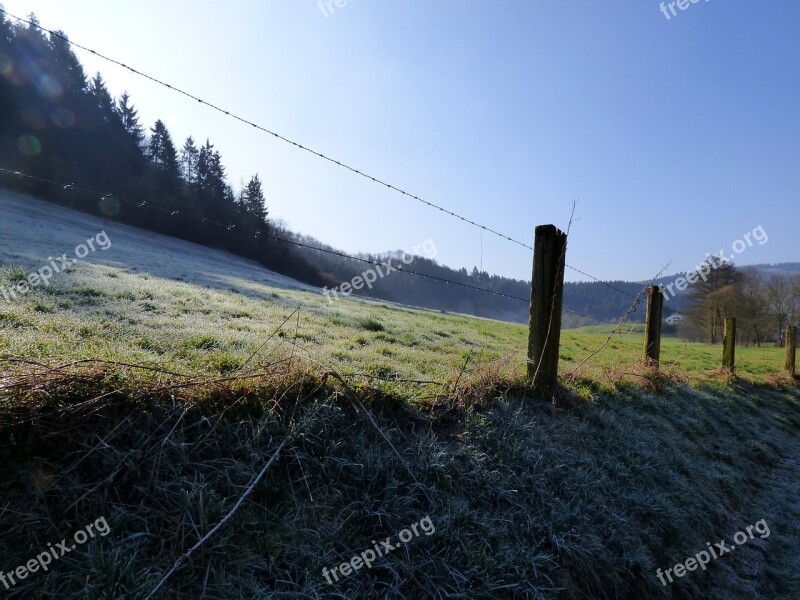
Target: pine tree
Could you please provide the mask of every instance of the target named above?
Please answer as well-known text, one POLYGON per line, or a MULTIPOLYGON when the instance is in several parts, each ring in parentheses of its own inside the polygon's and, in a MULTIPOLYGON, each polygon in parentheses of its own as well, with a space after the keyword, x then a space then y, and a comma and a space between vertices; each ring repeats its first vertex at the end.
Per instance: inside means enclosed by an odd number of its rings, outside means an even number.
POLYGON ((180 154, 180 172, 181 176, 186 183, 192 185, 197 182, 197 172, 199 156, 199 152, 192 137, 190 135, 185 142, 180 154))
POLYGON ((179 176, 178 161, 176 150, 168 130, 161 120, 157 120, 154 126, 151 130, 151 135, 148 146, 148 154, 151 160, 165 172, 177 178, 179 176))
POLYGON ((87 78, 83 67, 72 50, 68 42, 64 33, 59 31, 58 35, 50 34, 50 41, 54 66, 59 73, 65 94, 75 97, 82 96, 87 90, 87 78))
POLYGON ((100 73, 98 71, 90 81, 88 87, 90 96, 102 119, 107 123, 119 123, 119 116, 115 109, 114 102, 100 73))
POLYGON ((35 13, 31 12, 27 18, 30 24, 26 27, 18 31, 18 38, 24 39, 27 44, 32 46, 47 47, 47 41, 41 29, 39 28, 40 22, 35 13))
POLYGON ((197 207, 207 218, 219 222, 235 223, 237 211, 235 204, 235 195, 226 180, 225 170, 219 152, 215 150, 208 139, 206 144, 199 149, 196 181, 193 187, 197 200, 197 207))
POLYGON ((144 139, 144 133, 143 128, 139 122, 138 116, 138 112, 130 101, 130 97, 127 92, 123 92, 118 102, 117 108, 117 112, 124 128, 138 146, 142 146, 144 139))
POLYGON ((11 45, 13 38, 13 32, 10 21, 6 19, 5 13, 0 13, 0 48, 5 52, 11 45))
POLYGON ((208 138, 206 144, 200 148, 198 155, 197 174, 197 185, 201 192, 205 193, 211 199, 218 201, 222 200, 225 196, 225 170, 219 152, 216 151, 208 138))
POLYGON ((12 53, 12 45, 14 41, 14 29, 11 25, 11 21, 7 20, 5 13, 0 12, 0 52, 2 52, 2 56, 0 56, 0 72, 7 76, 11 74, 11 69, 13 69, 13 63, 11 59, 12 53))
MULTIPOLYGON (((13 73, 12 47, 13 33, 10 23, 5 17, 5 13, 0 13, 0 73, 4 73, 0 78, 0 135, 5 134, 11 130, 15 121, 13 112, 14 108, 13 89, 11 81, 13 73)), ((1 141, 0 148, 6 155, 11 153, 1 141)))
POLYGON ((265 205, 265 201, 262 184, 258 174, 255 174, 241 192, 240 204, 246 213, 253 216, 259 225, 267 223, 268 210, 265 205))

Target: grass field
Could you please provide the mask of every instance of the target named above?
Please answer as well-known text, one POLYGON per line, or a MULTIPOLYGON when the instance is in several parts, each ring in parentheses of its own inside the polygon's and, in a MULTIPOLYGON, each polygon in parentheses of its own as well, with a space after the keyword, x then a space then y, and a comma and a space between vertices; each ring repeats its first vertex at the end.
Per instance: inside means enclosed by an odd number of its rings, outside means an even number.
POLYGON ((102 515, 112 532, 73 551, 47 574, 37 573, 7 591, 10 597, 145 598, 183 554, 225 518, 251 484, 253 491, 233 517, 174 573, 156 598, 703 598, 796 599, 800 593, 800 503, 795 492, 800 469, 800 394, 794 381, 780 373, 784 351, 774 348, 738 348, 737 379, 720 374, 721 348, 664 338, 661 376, 641 365, 642 333, 604 326, 562 332, 561 359, 565 400, 556 405, 532 396, 524 387, 526 327, 358 299, 330 303, 317 291, 234 256, 107 222, 27 198, 5 194, 0 195, 0 288, 6 288, 104 229, 112 244, 11 303, 0 300, 0 571, 8 571, 102 515), (429 514, 437 530, 334 586, 321 573, 429 514), (770 524, 770 538, 754 540, 702 571, 663 587, 654 575, 762 518, 770 524), (286 447, 262 479, 255 480, 282 440, 286 447), (570 373, 608 341, 571 379, 570 373), (324 374, 334 369, 349 387, 324 374), (370 422, 358 396, 375 417, 370 422))
MULTIPOLYGON (((49 286, 40 286, 9 304, 0 295, 0 354, 37 361, 68 361, 88 358, 159 366, 168 371, 230 374, 264 359, 295 352, 343 373, 387 380, 420 380, 444 382, 458 376, 469 355, 468 372, 482 372, 520 383, 525 373, 527 329, 520 325, 355 299, 330 302, 319 291, 269 272, 255 264, 230 255, 60 209, 33 200, 4 196, 0 208, 7 217, 0 224, 0 288, 8 288, 48 263, 48 257, 72 254, 74 247, 104 229, 112 243, 108 250, 94 252, 65 274, 55 275, 49 286)), ((624 325, 604 349, 580 368, 575 375, 607 388, 626 381, 636 382, 644 337, 624 325)), ((714 379, 710 374, 721 364, 721 348, 702 344, 686 344, 674 338, 664 338, 661 360, 667 373, 693 384, 714 379)), ((570 375, 583 360, 606 342, 613 326, 597 326, 562 333, 561 374, 570 375)), ((738 349, 738 376, 754 383, 781 373, 784 352, 778 347, 738 349)), ((402 391, 402 383, 388 385, 402 391)))

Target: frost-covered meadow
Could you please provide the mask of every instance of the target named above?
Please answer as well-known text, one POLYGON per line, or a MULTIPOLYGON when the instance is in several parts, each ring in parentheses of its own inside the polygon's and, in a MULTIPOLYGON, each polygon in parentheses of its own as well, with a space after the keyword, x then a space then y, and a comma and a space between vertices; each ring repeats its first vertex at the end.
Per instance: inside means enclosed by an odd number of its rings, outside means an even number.
MULTIPOLYGON (((0 293, 0 357, 55 363, 86 358, 157 366, 162 369, 199 374, 226 374, 291 355, 302 357, 321 369, 333 368, 346 375, 358 374, 368 379, 444 381, 456 379, 467 364, 466 375, 478 374, 520 381, 525 372, 526 326, 433 311, 352 297, 329 302, 320 290, 272 272, 255 263, 230 254, 98 218, 24 196, 2 192, 0 198, 0 288, 8 288, 65 253, 72 258, 76 246, 104 230, 112 245, 106 250, 97 249, 65 273, 54 275, 49 286, 39 285, 9 304, 0 293)), ((623 380, 642 383, 636 369, 641 356, 642 335, 623 329, 600 352, 578 370, 578 376, 608 388, 623 380)), ((670 373, 687 381, 714 380, 720 349, 703 344, 686 344, 675 338, 663 339, 662 361, 670 373)), ((606 342, 612 326, 563 331, 561 342, 562 375, 571 373, 579 363, 606 342)), ((783 363, 782 348, 738 348, 738 375, 752 381, 779 373, 783 363)))
POLYGON ((97 250, 64 273, 55 275, 48 286, 39 285, 9 304, 0 294, 0 354, 46 362, 89 358, 158 365, 171 370, 224 373, 292 352, 347 373, 359 373, 380 378, 445 379, 459 371, 471 350, 475 361, 496 361, 516 354, 517 373, 522 374, 525 327, 352 298, 329 302, 318 289, 277 274, 253 262, 223 252, 90 216, 25 196, 0 193, 0 287, 9 288, 65 252, 72 258, 76 246, 104 230, 112 244, 107 250, 97 250))

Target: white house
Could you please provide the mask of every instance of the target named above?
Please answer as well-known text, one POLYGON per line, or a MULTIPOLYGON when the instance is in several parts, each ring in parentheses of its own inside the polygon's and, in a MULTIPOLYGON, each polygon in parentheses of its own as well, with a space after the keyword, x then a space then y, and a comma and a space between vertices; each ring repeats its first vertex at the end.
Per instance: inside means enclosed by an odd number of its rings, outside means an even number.
POLYGON ((682 314, 678 313, 675 313, 666 318, 666 323, 669 324, 674 324, 679 322, 685 320, 685 318, 682 314))

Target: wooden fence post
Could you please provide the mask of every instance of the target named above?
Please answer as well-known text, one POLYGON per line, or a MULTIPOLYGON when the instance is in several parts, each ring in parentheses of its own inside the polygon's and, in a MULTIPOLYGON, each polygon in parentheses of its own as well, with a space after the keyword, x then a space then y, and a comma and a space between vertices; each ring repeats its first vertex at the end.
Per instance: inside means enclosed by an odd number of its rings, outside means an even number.
POLYGON ((723 359, 723 366, 733 372, 735 371, 735 354, 736 332, 736 318, 726 318, 724 326, 723 359))
POLYGON ((557 383, 563 297, 563 286, 567 235, 553 225, 536 226, 535 233, 529 328, 528 361, 528 381, 550 399, 555 394, 557 383))
POLYGON ((658 368, 660 357, 660 353, 662 326, 662 313, 664 296, 661 290, 660 286, 650 286, 648 290, 647 299, 647 306, 645 330, 645 358, 646 362, 658 368))
POLYGON ((786 354, 785 369, 789 371, 790 375, 794 375, 796 371, 796 358, 797 336, 798 327, 794 326, 790 326, 787 328, 786 339, 786 354))

